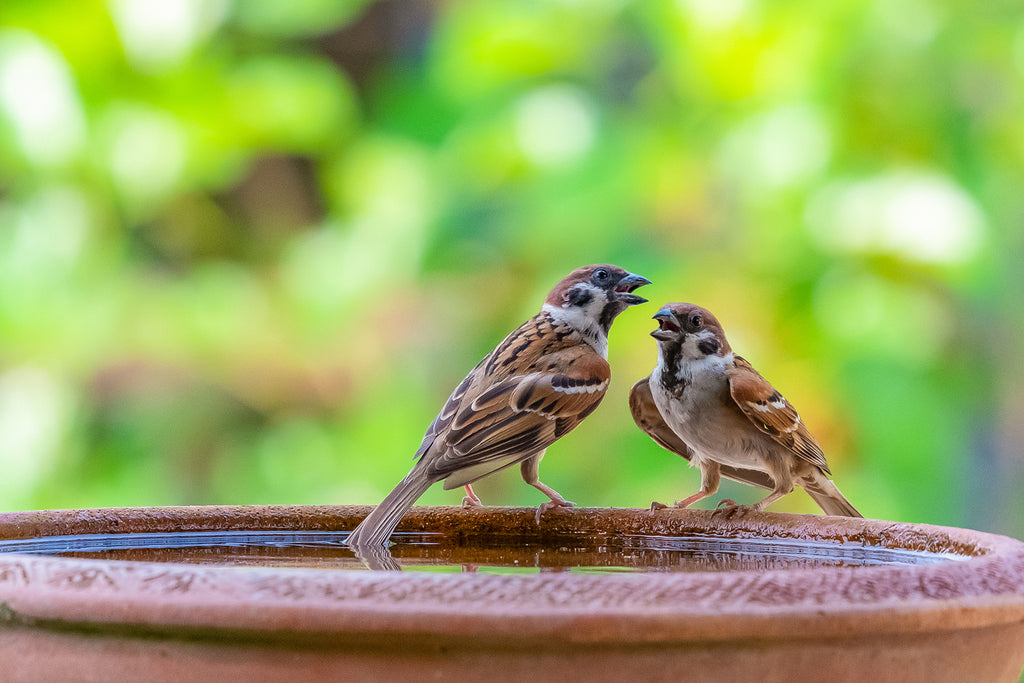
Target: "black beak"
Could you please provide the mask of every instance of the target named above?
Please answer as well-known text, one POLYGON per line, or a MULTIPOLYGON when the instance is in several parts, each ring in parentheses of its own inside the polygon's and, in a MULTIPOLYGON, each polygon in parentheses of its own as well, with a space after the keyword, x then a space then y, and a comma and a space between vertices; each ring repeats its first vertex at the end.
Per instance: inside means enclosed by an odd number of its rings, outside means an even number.
POLYGON ((614 288, 615 296, 616 300, 629 306, 647 303, 648 300, 632 293, 635 289, 645 285, 651 284, 650 280, 642 276, 630 273, 623 277, 614 288))
POLYGON ((652 317, 659 322, 659 328, 651 332, 651 336, 656 339, 666 341, 674 339, 682 331, 674 314, 668 307, 663 307, 652 317))

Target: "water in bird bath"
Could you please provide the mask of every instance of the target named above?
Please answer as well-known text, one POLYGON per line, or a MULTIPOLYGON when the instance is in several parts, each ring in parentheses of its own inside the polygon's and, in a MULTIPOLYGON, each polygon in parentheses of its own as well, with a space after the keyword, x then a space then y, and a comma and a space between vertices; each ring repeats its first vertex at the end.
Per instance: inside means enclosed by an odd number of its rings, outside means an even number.
MULTIPOLYGON (((468 545, 437 533, 397 533, 391 548, 392 568, 417 571, 511 573, 575 572, 580 573, 644 572, 697 572, 889 565, 919 565, 962 559, 960 555, 841 542, 783 538, 733 538, 709 535, 656 536, 632 534, 570 534, 545 538, 499 535, 478 536, 468 545)), ((311 531, 200 531, 194 532, 91 534, 58 536, 0 541, 0 552, 113 561, 143 561, 228 566, 251 566, 349 570, 366 569, 366 564, 345 545, 347 532, 311 531)))

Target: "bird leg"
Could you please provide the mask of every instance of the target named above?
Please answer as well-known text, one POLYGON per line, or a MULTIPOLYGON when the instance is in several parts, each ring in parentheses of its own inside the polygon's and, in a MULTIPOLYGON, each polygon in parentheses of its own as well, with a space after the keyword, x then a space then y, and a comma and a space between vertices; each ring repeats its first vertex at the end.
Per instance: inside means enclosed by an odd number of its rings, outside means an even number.
POLYGON ((471 485, 468 484, 464 486, 466 494, 462 500, 462 507, 467 509, 474 508, 483 507, 483 504, 480 499, 475 493, 471 485))
POLYGON ((787 486, 780 487, 778 484, 775 489, 766 497, 752 506, 752 509, 760 511, 765 509, 766 507, 780 498, 790 493, 793 489, 793 485, 791 483, 787 486))
POLYGON ((536 488, 549 497, 551 500, 537 507, 536 520, 539 525, 542 513, 553 508, 560 507, 566 508, 576 506, 573 502, 565 500, 557 491, 541 482, 538 475, 540 461, 544 454, 544 450, 521 463, 521 474, 526 483, 536 488))
MULTIPOLYGON (((711 496, 717 492, 720 484, 720 466, 717 462, 702 460, 699 464, 702 476, 701 489, 696 493, 682 500, 675 502, 674 507, 682 509, 688 507, 694 503, 711 496)), ((668 508, 669 506, 654 500, 651 504, 651 511, 668 508)))

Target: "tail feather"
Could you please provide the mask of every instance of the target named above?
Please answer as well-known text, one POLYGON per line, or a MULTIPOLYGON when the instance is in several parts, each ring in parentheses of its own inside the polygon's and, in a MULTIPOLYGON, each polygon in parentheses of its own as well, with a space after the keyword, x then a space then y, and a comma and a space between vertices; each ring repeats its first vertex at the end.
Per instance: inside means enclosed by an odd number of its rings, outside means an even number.
POLYGON ((844 496, 830 479, 825 474, 821 474, 810 481, 801 482, 804 488, 811 497, 822 509, 826 514, 831 515, 863 518, 863 516, 844 496))
POLYGON ((415 467, 350 534, 347 543, 350 547, 385 546, 389 537, 412 505, 434 482, 415 467))

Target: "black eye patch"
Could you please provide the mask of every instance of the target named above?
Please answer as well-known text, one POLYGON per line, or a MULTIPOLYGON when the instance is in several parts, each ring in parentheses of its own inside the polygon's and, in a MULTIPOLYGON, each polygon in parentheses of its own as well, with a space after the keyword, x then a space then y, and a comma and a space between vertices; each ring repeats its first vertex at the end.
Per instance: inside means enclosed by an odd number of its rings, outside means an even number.
POLYGON ((592 292, 586 288, 577 286, 570 289, 566 295, 566 302, 572 306, 584 306, 592 300, 593 296, 592 292))
POLYGON ((716 353, 719 348, 719 344, 717 340, 713 338, 701 340, 698 344, 698 350, 705 355, 711 355, 716 353))

